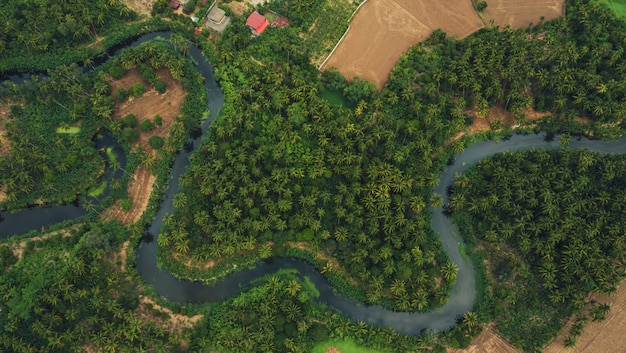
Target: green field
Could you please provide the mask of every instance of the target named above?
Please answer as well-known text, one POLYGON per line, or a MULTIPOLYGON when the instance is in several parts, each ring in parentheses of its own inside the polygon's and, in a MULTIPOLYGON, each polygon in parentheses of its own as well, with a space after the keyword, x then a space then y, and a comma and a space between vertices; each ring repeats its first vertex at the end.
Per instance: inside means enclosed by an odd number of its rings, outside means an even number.
POLYGON ((339 340, 333 339, 317 344, 311 351, 311 353, 325 353, 330 346, 334 347, 338 349, 341 353, 387 353, 387 351, 378 350, 361 346, 350 340, 339 340))
POLYGON ((106 181, 103 181, 101 184, 94 188, 90 190, 89 189, 88 196, 93 197, 97 197, 101 195, 104 191, 106 189, 107 183, 106 181))
POLYGON ((339 106, 346 108, 348 107, 347 102, 344 96, 339 92, 334 90, 330 90, 323 87, 320 91, 321 97, 325 99, 330 105, 339 106))
POLYGON ((606 4, 609 8, 615 12, 617 16, 621 18, 626 20, 626 0, 599 0, 600 3, 602 3, 606 4))
POLYGON ((68 127, 59 127, 56 129, 56 133, 69 134, 76 134, 80 132, 80 127, 76 126, 70 126, 68 127))

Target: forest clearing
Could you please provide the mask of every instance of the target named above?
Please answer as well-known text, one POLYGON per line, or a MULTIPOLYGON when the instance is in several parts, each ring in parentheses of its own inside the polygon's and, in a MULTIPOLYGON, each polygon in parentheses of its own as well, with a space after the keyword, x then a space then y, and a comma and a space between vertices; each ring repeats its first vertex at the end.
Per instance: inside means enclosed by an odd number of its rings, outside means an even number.
MULTIPOLYGON (((156 71, 158 77, 167 84, 167 89, 164 94, 160 94, 153 88, 143 82, 139 72, 136 68, 129 71, 122 79, 112 81, 111 85, 114 93, 121 88, 131 90, 136 83, 143 83, 146 88, 146 92, 139 97, 130 97, 125 103, 117 103, 115 109, 114 116, 118 118, 123 118, 130 114, 135 115, 138 124, 146 120, 151 120, 157 115, 161 116, 162 122, 161 126, 157 124, 151 132, 139 132, 139 139, 131 144, 133 148, 140 146, 147 151, 153 150, 149 143, 150 137, 155 135, 165 139, 172 125, 180 113, 180 107, 185 96, 185 92, 178 80, 174 79, 168 69, 162 68, 156 71)), ((140 131, 139 127, 135 128, 140 131)))
POLYGON ((523 1, 517 0, 489 0, 487 8, 482 13, 487 22, 494 21, 494 23, 500 26, 510 25, 513 28, 520 28, 539 23, 542 17, 547 21, 562 16, 565 9, 565 0, 527 0, 523 1))
POLYGON ((402 54, 411 46, 426 39, 434 30, 440 28, 450 35, 461 39, 483 27, 483 23, 477 15, 469 1, 460 2, 448 0, 435 3, 423 0, 413 2, 405 0, 370 0, 358 10, 351 22, 349 31, 322 68, 327 69, 335 66, 348 80, 358 77, 373 82, 379 90, 384 86, 392 69, 402 54))
POLYGON ((6 136, 6 124, 9 118, 9 113, 10 111, 8 103, 7 105, 0 105, 0 156, 8 156, 10 153, 10 144, 6 136))

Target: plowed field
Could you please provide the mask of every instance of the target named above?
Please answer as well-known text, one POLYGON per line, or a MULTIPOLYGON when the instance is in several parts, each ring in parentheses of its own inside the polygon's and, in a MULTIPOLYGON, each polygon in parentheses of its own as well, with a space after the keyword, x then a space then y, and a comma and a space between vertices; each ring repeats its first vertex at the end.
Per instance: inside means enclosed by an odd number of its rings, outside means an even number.
POLYGON ((483 24, 471 5, 471 1, 443 0, 436 1, 418 0, 370 0, 357 11, 350 24, 350 29, 335 51, 321 69, 336 67, 348 80, 357 77, 373 82, 378 88, 382 88, 388 79, 389 73, 400 57, 410 46, 414 45, 428 37, 434 30, 440 28, 450 35, 463 38, 481 28, 483 24))
POLYGON ((488 7, 483 11, 483 15, 487 21, 492 21, 501 26, 508 24, 513 28, 527 27, 530 23, 537 24, 543 16, 546 21, 563 15, 564 11, 564 0, 487 0, 488 7))
POLYGON ((520 353, 509 344, 509 343, 496 333, 494 328, 491 326, 487 326, 479 336, 473 340, 469 347, 465 349, 459 349, 449 350, 450 353, 520 353))

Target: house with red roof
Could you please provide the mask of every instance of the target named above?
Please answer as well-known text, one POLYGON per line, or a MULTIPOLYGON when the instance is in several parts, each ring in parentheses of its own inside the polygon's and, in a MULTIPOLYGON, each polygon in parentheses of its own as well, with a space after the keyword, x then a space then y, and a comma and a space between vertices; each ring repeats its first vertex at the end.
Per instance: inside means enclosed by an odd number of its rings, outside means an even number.
POLYGON ((257 12, 258 11, 253 11, 249 16, 246 21, 246 25, 252 29, 254 33, 259 34, 261 34, 266 28, 269 24, 268 20, 262 15, 257 12))

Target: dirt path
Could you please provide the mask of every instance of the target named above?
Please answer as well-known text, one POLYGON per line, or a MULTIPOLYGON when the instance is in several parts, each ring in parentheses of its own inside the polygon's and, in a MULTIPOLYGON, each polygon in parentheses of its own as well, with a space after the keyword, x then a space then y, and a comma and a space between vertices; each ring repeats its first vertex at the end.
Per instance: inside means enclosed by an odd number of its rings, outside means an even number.
POLYGON ((140 306, 137 311, 141 319, 148 320, 152 320, 160 324, 164 328, 171 332, 176 332, 180 333, 184 328, 192 329, 198 322, 204 318, 204 315, 199 314, 191 317, 175 313, 169 308, 158 305, 154 299, 150 297, 140 295, 140 306), (169 319, 160 318, 156 318, 154 314, 150 311, 155 310, 168 315, 169 319), (149 309, 151 305, 152 309, 149 309))
POLYGON ((483 16, 488 22, 493 20, 495 24, 502 26, 507 24, 514 28, 526 27, 532 23, 537 24, 543 16, 546 21, 562 16, 564 14, 565 6, 565 0, 487 0, 488 7, 483 12, 483 16))
POLYGON ((436 2, 424 0, 368 0, 355 15, 350 24, 350 28, 344 39, 321 69, 337 67, 342 74, 350 80, 357 77, 373 82, 378 88, 382 88, 386 82, 391 71, 400 57, 409 47, 422 41, 436 29, 441 28, 448 34, 463 38, 483 27, 483 23, 473 9, 470 1, 440 0, 436 2))
POLYGON ((9 141, 6 136, 7 136, 5 125, 9 118, 10 109, 9 105, 0 105, 0 156, 8 156, 10 153, 10 145, 9 141))

